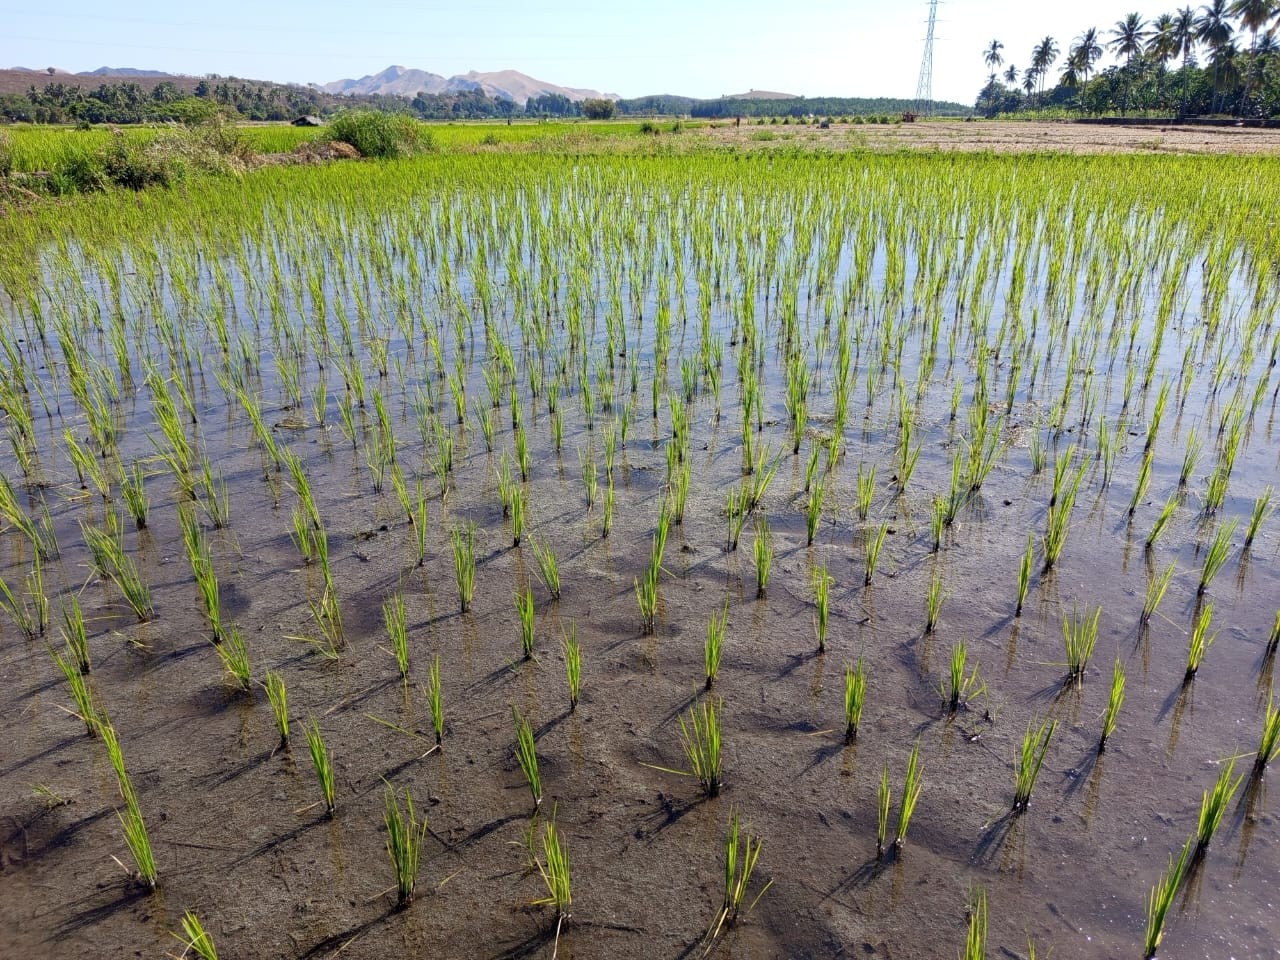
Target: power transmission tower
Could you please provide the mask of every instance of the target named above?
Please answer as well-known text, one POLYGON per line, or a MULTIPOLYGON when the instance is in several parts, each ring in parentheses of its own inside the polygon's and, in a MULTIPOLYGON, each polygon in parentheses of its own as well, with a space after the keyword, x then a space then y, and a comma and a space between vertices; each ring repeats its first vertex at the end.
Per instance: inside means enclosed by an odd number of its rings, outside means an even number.
POLYGON ((929 0, 929 15, 923 56, 921 64, 916 95, 916 113, 927 116, 932 115, 933 109, 932 87, 933 55, 937 11, 939 0, 929 0))

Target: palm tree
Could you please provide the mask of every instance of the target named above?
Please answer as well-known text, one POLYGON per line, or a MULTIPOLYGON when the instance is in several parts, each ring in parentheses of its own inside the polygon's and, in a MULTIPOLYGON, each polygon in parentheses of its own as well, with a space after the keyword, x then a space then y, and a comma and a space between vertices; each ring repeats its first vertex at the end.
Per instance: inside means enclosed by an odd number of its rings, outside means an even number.
POLYGON ((1183 88, 1179 115, 1185 114, 1187 102, 1187 89, 1189 78, 1189 68, 1194 64, 1194 55, 1197 38, 1195 12, 1189 6, 1178 9, 1174 19, 1173 38, 1175 52, 1182 60, 1183 88))
POLYGON ((984 52, 984 61, 988 68, 993 71, 1004 63, 1001 52, 1003 45, 999 40, 992 40, 984 52))
POLYGON ((1164 104, 1164 85, 1167 74, 1168 64, 1177 53, 1176 20, 1172 14, 1166 13, 1157 17, 1151 24, 1151 29, 1145 50, 1146 55, 1156 61, 1159 67, 1157 78, 1159 103, 1164 104))
POLYGON ((1250 31, 1251 37, 1250 51, 1251 59, 1250 69, 1246 72, 1244 85, 1239 106, 1242 112, 1249 95, 1255 79, 1261 79, 1261 71, 1253 69, 1254 65, 1252 61, 1257 60, 1258 34, 1261 29, 1266 26, 1273 16, 1280 15, 1280 6, 1273 0, 1234 0, 1229 9, 1230 14, 1239 18, 1241 27, 1250 31))
POLYGON ((1040 88, 1041 98, 1043 98, 1043 79, 1047 74, 1049 69, 1058 57, 1059 49, 1055 40, 1050 36, 1046 36, 1040 43, 1034 46, 1031 57, 1032 61, 1032 69, 1040 80, 1040 88))
POLYGON ((1076 61, 1076 66, 1083 79, 1083 86, 1087 90, 1089 76, 1092 71, 1094 63, 1101 57, 1103 52, 1098 40, 1098 30, 1091 27, 1075 40, 1073 45, 1069 52, 1069 57, 1076 61))
POLYGON ((1015 85, 1018 83, 1020 72, 1015 65, 1010 64, 1004 73, 1004 81, 1010 85, 1015 85))
POLYGON ((1214 72, 1213 82, 1214 96, 1211 110, 1216 113, 1221 85, 1219 70, 1225 64, 1221 51, 1230 42, 1234 29, 1229 19, 1230 15, 1228 0, 1212 0, 1202 6, 1195 22, 1195 31, 1196 39, 1211 49, 1211 62, 1214 72))
POLYGON ((1036 89, 1037 79, 1038 75, 1034 68, 1028 68, 1023 72, 1022 87, 1028 99, 1036 89))
POLYGON ((1125 94, 1121 113, 1127 111, 1132 79, 1132 65, 1134 57, 1143 51, 1145 38, 1149 35, 1147 25, 1139 13, 1134 12, 1127 15, 1123 20, 1117 21, 1111 32, 1112 39, 1108 44, 1117 55, 1125 57, 1125 94))

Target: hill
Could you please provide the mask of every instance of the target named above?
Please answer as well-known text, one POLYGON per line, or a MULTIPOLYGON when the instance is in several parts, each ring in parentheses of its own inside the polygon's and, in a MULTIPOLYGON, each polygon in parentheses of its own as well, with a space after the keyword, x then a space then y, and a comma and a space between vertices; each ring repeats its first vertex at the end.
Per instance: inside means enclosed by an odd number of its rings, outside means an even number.
POLYGON ((472 71, 447 78, 431 72, 394 65, 378 73, 355 79, 345 79, 319 85, 319 89, 331 94, 346 95, 413 97, 421 93, 430 95, 479 92, 492 99, 506 100, 523 105, 531 99, 552 95, 562 96, 576 102, 589 98, 618 99, 617 95, 603 94, 595 90, 563 86, 534 78, 514 70, 487 72, 472 71))

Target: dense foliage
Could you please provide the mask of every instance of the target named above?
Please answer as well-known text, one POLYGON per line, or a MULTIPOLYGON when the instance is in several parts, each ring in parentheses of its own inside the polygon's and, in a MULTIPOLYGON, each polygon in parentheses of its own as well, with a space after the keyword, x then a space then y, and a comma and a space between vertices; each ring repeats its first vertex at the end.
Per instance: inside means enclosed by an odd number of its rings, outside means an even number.
MULTIPOLYGON (((897 98, 843 98, 837 97, 765 99, 724 98, 704 100, 668 95, 658 95, 617 101, 617 110, 622 115, 686 115, 701 118, 756 117, 783 116, 797 117, 813 115, 832 116, 875 116, 902 113, 918 109, 915 101, 897 98)), ((959 103, 935 100, 931 105, 933 114, 945 116, 964 116, 972 113, 971 109, 959 103)))

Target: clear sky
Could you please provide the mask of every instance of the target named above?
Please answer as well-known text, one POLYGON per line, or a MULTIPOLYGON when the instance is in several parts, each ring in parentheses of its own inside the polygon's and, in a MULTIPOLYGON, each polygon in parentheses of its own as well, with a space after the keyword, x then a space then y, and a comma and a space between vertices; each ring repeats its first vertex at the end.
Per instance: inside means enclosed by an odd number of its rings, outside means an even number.
MULTIPOLYGON (((55 4, 0 2, 0 65, 87 71, 101 66, 149 68, 198 75, 214 73, 280 81, 320 82, 375 73, 394 63, 447 75, 512 68, 546 81, 632 97, 654 92, 713 97, 754 88, 811 96, 914 96, 919 74, 928 8, 927 0, 773 0, 646 0, 642 2, 466 0, 307 0, 224 0, 209 4, 68 0, 55 4)), ((981 53, 992 38, 1004 42, 1006 64, 1027 65, 1032 44, 1049 34, 1063 50, 1087 27, 1097 26, 1104 36, 1130 8, 1125 0, 1080 0, 1067 4, 1005 0, 948 0, 940 4, 934 59, 934 98, 973 102, 986 77, 981 53)), ((1148 18, 1177 5, 1137 7, 1148 18)))

